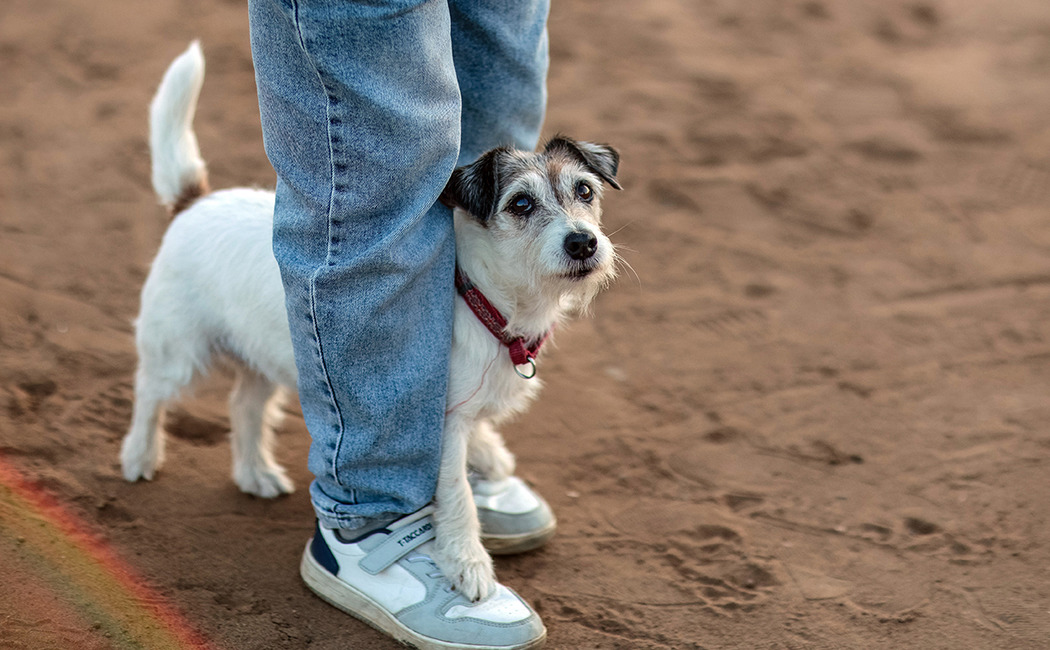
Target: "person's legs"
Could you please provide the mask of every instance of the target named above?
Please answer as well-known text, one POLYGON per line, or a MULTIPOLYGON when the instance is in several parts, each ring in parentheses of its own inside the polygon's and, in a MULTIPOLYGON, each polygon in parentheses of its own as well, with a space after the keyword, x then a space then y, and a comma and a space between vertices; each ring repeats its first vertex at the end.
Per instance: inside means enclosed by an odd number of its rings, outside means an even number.
POLYGON ((456 74, 462 96, 462 142, 458 165, 469 164, 486 151, 501 144, 532 151, 537 144, 546 109, 546 82, 549 63, 547 25, 550 0, 450 0, 449 5, 452 23, 452 43, 456 74))
MULTIPOLYGON (((430 506, 440 460, 453 306, 454 241, 450 211, 435 203, 459 156, 461 103, 452 50, 452 30, 447 2, 314 2, 310 0, 250 0, 251 32, 266 150, 278 174, 273 250, 281 268, 299 376, 300 399, 313 440, 309 464, 316 478, 310 491, 320 522, 303 555, 299 574, 320 597, 403 641, 425 648, 539 648, 546 636, 541 620, 516 594, 501 585, 484 601, 471 603, 432 562, 434 527, 430 506)), ((534 146, 534 134, 511 139, 511 143, 534 146)), ((469 84, 480 102, 483 85, 469 84)))
POLYGON ((321 523, 330 528, 355 528, 373 521, 416 511, 432 499, 438 469, 452 319, 454 246, 450 211, 435 202, 452 171, 459 153, 460 97, 453 67, 448 8, 445 1, 366 3, 302 0, 251 0, 251 33, 266 150, 278 174, 273 250, 281 267, 298 370, 300 399, 313 440, 308 464, 316 477, 310 492, 321 523))

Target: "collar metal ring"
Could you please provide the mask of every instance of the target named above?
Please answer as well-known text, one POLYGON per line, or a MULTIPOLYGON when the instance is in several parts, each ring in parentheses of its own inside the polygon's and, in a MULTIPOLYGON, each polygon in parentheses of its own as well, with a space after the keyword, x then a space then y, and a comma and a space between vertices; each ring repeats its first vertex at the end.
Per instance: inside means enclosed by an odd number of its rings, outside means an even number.
POLYGON ((537 367, 534 359, 527 359, 527 363, 531 368, 531 374, 526 374, 519 370, 519 366, 515 365, 514 369, 517 374, 524 379, 530 379, 535 377, 537 373, 537 367))

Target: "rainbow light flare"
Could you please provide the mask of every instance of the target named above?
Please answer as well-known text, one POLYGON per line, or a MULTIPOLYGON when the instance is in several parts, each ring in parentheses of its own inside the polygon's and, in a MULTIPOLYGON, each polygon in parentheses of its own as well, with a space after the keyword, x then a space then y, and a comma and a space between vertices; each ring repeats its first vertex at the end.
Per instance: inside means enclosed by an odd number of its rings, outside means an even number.
POLYGON ((13 645, 4 647, 169 650, 209 650, 213 647, 183 619, 178 612, 140 580, 120 558, 68 510, 26 478, 0 456, 0 576, 0 638, 13 645))

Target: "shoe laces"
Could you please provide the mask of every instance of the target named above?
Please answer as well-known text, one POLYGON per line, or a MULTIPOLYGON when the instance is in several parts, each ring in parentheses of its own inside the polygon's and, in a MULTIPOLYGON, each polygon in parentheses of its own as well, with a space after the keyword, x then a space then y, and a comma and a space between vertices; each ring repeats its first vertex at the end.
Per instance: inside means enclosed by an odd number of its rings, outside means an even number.
POLYGON ((443 572, 434 560, 429 556, 424 554, 416 553, 405 558, 409 562, 424 562, 428 564, 432 570, 425 574, 428 578, 435 579, 445 579, 446 584, 444 588, 445 593, 455 591, 455 586, 446 577, 443 572))

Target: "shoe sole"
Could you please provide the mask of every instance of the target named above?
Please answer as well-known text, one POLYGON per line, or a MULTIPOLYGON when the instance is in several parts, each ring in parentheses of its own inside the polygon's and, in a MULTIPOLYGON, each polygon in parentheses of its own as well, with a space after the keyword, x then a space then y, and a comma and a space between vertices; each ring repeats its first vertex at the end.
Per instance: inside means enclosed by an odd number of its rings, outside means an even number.
POLYGON ((324 601, 404 644, 423 650, 537 650, 544 645, 546 638, 546 629, 541 637, 523 644, 507 646, 500 646, 450 643, 422 635, 405 626, 389 612, 365 594, 337 578, 317 563, 310 551, 309 541, 304 551, 300 566, 300 574, 308 588, 324 601))
POLYGON ((482 545, 493 555, 506 555, 522 553, 536 549, 546 544, 556 533, 557 522, 553 520, 548 526, 536 532, 532 532, 526 535, 508 536, 490 535, 481 537, 482 545))

